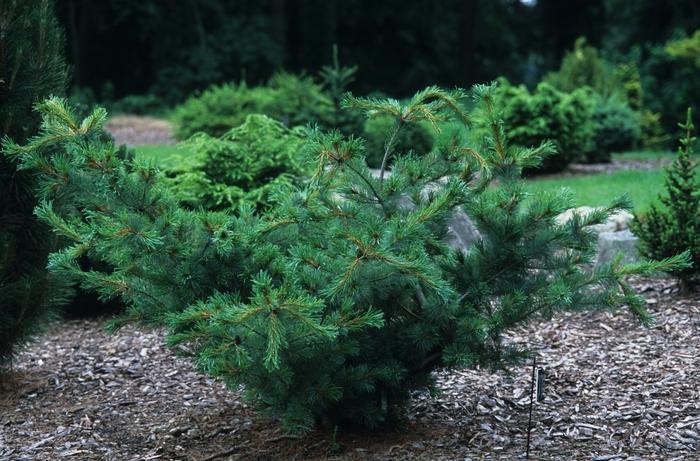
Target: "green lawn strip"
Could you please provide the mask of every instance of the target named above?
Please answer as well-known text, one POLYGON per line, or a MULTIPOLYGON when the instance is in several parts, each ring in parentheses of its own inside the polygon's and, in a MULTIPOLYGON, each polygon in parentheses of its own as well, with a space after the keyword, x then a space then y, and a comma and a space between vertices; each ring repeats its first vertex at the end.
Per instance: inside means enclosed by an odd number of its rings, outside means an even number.
POLYGON ((614 153, 612 156, 614 160, 625 161, 645 161, 643 160, 655 161, 664 159, 671 160, 675 158, 676 153, 672 151, 641 150, 639 151, 631 151, 620 153, 614 153))
POLYGON ((177 167, 182 167, 193 161, 193 154, 187 148, 180 144, 156 144, 150 145, 135 146, 134 149, 137 154, 137 158, 151 161, 162 169, 177 167))
POLYGON ((591 175, 546 179, 535 179, 528 181, 527 187, 530 192, 535 193, 546 191, 550 192, 568 188, 572 191, 576 206, 601 206, 608 205, 615 198, 627 193, 631 199, 635 210, 641 212, 647 210, 651 204, 657 202, 657 196, 663 188, 664 172, 661 168, 656 170, 629 170, 591 175))

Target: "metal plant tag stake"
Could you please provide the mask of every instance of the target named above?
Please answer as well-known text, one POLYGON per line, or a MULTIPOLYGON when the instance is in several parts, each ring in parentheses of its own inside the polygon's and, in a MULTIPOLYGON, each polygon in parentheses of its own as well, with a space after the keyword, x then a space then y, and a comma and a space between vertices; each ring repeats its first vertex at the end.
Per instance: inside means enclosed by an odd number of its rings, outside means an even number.
POLYGON ((533 403, 535 393, 537 402, 542 402, 544 399, 544 368, 537 369, 536 357, 533 357, 532 367, 531 388, 530 392, 529 413, 527 432, 526 451, 526 459, 529 459, 530 447, 530 440, 532 423, 533 403))

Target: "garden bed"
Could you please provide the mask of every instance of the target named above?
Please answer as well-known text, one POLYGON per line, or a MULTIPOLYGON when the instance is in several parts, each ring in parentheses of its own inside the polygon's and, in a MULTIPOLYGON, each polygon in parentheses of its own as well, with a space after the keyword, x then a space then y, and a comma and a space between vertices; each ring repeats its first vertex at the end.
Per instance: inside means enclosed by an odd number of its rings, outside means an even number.
MULTIPOLYGON (((301 439, 286 436, 275 422, 262 417, 241 401, 241 391, 228 391, 222 383, 195 371, 189 361, 174 356, 164 345, 163 331, 147 332, 126 328, 111 336, 104 332, 104 319, 65 322, 55 326, 48 334, 22 352, 0 396, 0 458, 11 460, 50 459, 111 460, 299 459, 374 460, 397 459, 436 460, 516 459, 524 454, 528 412, 531 367, 527 363, 513 369, 510 377, 485 371, 456 371, 437 375, 441 395, 435 399, 416 393, 404 424, 392 432, 363 434, 339 433, 336 447, 328 433, 316 431, 301 439)), ((691 460, 700 456, 700 391, 697 387, 700 345, 700 295, 679 297, 671 280, 640 280, 634 284, 643 291, 657 323, 649 329, 638 326, 626 311, 568 314, 515 331, 510 338, 515 342, 532 346, 546 372, 545 401, 534 406, 531 458, 543 460, 580 459, 603 460, 691 460)))

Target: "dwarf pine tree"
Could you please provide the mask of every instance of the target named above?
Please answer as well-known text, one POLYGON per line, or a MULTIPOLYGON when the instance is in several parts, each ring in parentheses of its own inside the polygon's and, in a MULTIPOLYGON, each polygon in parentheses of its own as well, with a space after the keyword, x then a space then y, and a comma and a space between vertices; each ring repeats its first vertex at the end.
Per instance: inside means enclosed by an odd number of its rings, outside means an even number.
MULTIPOLYGON (((42 328, 56 313, 56 308, 64 299, 66 292, 58 281, 47 276, 45 269, 48 253, 55 242, 47 228, 36 220, 32 213, 36 203, 34 192, 36 186, 32 173, 17 171, 15 165, 0 154, 0 365, 10 360, 17 346, 42 328)), ((63 50, 64 40, 53 11, 53 2, 46 0, 31 2, 20 0, 7 0, 0 3, 0 139, 8 137, 22 143, 37 130, 40 116, 33 111, 33 104, 50 95, 64 93, 68 75, 63 50)))
POLYGON ((684 251, 689 251, 694 265, 672 272, 680 279, 683 292, 689 289, 691 280, 698 271, 700 263, 700 185, 696 177, 697 161, 693 159, 693 149, 696 139, 693 135, 692 110, 688 108, 686 122, 679 124, 685 135, 680 139, 677 158, 667 170, 665 182, 665 193, 658 196, 663 208, 652 204, 649 211, 643 216, 636 215, 631 227, 641 241, 640 249, 644 255, 650 258, 663 258, 684 251))
MULTIPOLYGON (((623 202, 559 226, 554 218, 572 204, 560 196, 531 197, 525 193, 519 176, 523 168, 535 165, 551 148, 549 144, 530 149, 509 147, 489 87, 477 87, 475 93, 484 110, 479 122, 490 128, 482 149, 452 144, 423 157, 401 156, 392 161, 391 174, 372 175, 364 160, 362 141, 336 132, 316 133, 306 141, 305 152, 316 165, 308 181, 279 189, 270 210, 258 216, 243 208, 235 218, 225 213, 203 213, 179 209, 152 169, 139 164, 97 134, 104 115, 100 110, 79 124, 57 99, 41 105, 45 123, 41 135, 25 146, 7 146, 11 157, 41 176, 42 205, 37 215, 76 244, 51 258, 51 269, 78 279, 107 296, 121 295, 130 307, 125 320, 144 320, 170 326, 170 343, 191 356, 202 369, 234 386, 243 385, 249 398, 259 408, 281 420, 288 429, 305 430, 317 424, 373 427, 395 421, 412 390, 430 386, 435 368, 484 363, 499 366, 521 354, 503 344, 501 333, 512 326, 563 309, 608 308, 626 304, 645 321, 644 304, 624 281, 623 276, 675 268, 686 263, 683 257, 629 266, 614 264, 591 271, 585 266, 593 257, 595 239, 587 226, 600 222, 623 202), (453 208, 462 207, 476 222, 484 238, 464 255, 442 243, 453 208), (109 262, 114 272, 81 271, 74 259, 86 251, 109 262)), ((393 156, 396 136, 404 126, 425 121, 436 125, 469 121, 458 102, 463 93, 430 87, 403 104, 397 101, 347 97, 344 104, 369 116, 391 116, 396 122, 385 146, 385 167, 393 156)))

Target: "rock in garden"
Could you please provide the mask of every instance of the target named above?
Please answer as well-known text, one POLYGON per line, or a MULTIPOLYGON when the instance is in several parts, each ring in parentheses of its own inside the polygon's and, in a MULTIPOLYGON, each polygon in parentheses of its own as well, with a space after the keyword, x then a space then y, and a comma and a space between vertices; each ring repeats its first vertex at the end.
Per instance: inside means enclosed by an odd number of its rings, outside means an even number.
POLYGON ((637 248, 638 238, 633 235, 631 231, 627 230, 616 232, 602 232, 598 234, 598 254, 596 262, 597 267, 614 259, 618 253, 622 253, 622 263, 629 263, 637 262, 639 259, 637 248))
POLYGON ((474 242, 482 238, 479 231, 464 211, 460 208, 455 208, 453 215, 448 223, 448 234, 445 240, 451 247, 462 251, 467 252, 474 242))
MULTIPOLYGON (((610 215, 608 219, 603 223, 597 225, 591 226, 596 233, 607 232, 615 232, 624 230, 628 228, 629 222, 633 219, 633 215, 629 212, 625 210, 622 210, 610 215)), ((593 212, 595 208, 587 206, 582 206, 580 207, 572 208, 562 213, 556 218, 556 222, 561 225, 567 222, 572 218, 574 213, 576 213, 584 217, 593 212)))

